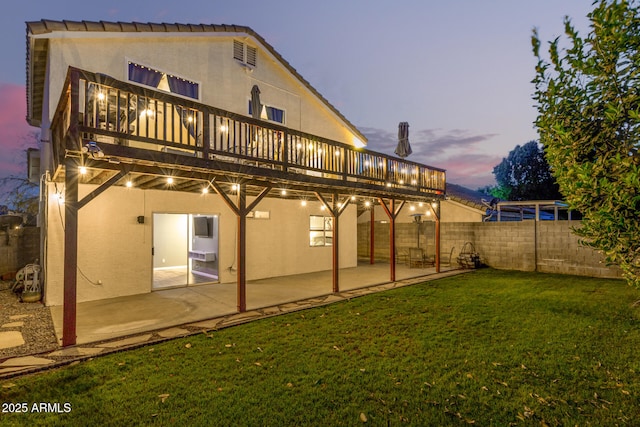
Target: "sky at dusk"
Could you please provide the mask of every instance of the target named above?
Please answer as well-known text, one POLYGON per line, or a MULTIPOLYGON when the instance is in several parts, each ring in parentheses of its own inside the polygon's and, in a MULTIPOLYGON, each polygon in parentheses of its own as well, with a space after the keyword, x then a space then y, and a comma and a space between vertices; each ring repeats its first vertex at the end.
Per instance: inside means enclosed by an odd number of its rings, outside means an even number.
POLYGON ((0 177, 24 171, 24 150, 37 129, 26 124, 25 77, 25 22, 43 19, 64 20, 230 24, 249 26, 263 37, 312 85, 369 138, 368 149, 392 155, 397 143, 398 122, 406 121, 410 124, 410 140, 414 153, 407 159, 446 169, 448 181, 474 189, 494 183, 492 170, 515 146, 539 138, 533 126, 536 114, 532 97, 535 60, 531 52, 530 36, 536 26, 542 40, 549 41, 563 34, 563 19, 567 14, 583 35, 588 29, 586 16, 591 8, 591 0, 402 0, 393 2, 378 0, 261 0, 128 1, 112 0, 103 2, 32 0, 13 3, 0 17, 2 61, 0 67, 0 177))

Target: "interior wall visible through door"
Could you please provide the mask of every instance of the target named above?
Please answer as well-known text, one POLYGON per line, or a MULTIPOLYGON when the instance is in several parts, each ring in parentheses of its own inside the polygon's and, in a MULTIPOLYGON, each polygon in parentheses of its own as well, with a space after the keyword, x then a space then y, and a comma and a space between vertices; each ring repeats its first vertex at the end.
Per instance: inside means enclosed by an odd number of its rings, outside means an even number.
POLYGON ((218 277, 218 219, 216 215, 177 214, 172 213, 153 213, 153 280, 152 289, 156 290, 216 281, 218 277))

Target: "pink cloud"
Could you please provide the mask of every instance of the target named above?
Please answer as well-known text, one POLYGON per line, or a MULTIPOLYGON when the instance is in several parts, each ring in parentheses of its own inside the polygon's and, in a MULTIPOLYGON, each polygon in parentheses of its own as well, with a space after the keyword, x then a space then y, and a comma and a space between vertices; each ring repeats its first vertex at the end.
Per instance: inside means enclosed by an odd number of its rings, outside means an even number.
MULTIPOLYGON (((474 190, 481 187, 496 184, 492 172, 494 167, 502 160, 501 156, 486 154, 483 150, 484 145, 497 135, 492 133, 474 133, 468 130, 454 129, 450 130, 436 129, 418 129, 409 134, 413 153, 408 160, 414 161, 441 168, 446 169, 448 182, 458 184, 474 190)), ((392 155, 397 144, 397 136, 395 132, 381 129, 363 127, 362 131, 369 141, 368 149, 392 155)))
POLYGON ((25 87, 20 85, 8 84, 0 84, 0 177, 15 174, 20 174, 25 172, 25 157, 24 150, 30 146, 35 146, 35 142, 31 140, 30 135, 37 131, 37 129, 28 125, 26 121, 26 108, 25 87))

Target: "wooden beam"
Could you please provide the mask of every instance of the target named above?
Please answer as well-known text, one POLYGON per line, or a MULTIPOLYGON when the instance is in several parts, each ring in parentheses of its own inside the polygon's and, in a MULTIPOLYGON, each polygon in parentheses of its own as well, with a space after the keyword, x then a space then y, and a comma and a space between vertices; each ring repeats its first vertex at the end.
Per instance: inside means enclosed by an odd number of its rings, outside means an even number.
POLYGON ((441 269, 440 251, 441 247, 440 226, 440 203, 438 200, 436 207, 433 207, 432 203, 429 203, 429 207, 434 215, 435 221, 435 263, 436 273, 439 273, 441 269))
POLYGON ((78 165, 75 159, 67 157, 65 161, 65 212, 64 235, 64 275, 63 298, 63 325, 62 346, 65 347, 76 344, 76 318, 77 282, 78 238, 78 165))
MULTIPOLYGON (((62 347, 76 345, 77 299, 77 269, 78 247, 78 195, 79 175, 78 164, 75 158, 65 157, 65 213, 64 236, 63 309, 63 326, 62 347)), ((79 77, 76 73, 71 76, 71 109, 70 114, 71 122, 66 146, 72 146, 79 143, 77 128, 79 113, 79 77)))
MULTIPOLYGON (((80 209, 101 194, 107 189, 118 182, 121 179, 129 173, 130 167, 129 165, 123 165, 120 171, 83 198, 78 203, 78 209, 80 209)), ((65 174, 70 172, 66 169, 65 174)))
POLYGON ((396 278, 396 257, 395 234, 395 221, 398 215, 405 203, 404 199, 396 208, 395 202, 395 198, 390 200, 390 206, 388 207, 384 199, 379 197, 379 201, 388 217, 390 221, 389 229, 390 237, 390 281, 395 282, 396 278))
POLYGON ((375 207, 372 203, 370 213, 370 264, 374 265, 375 261, 375 207))
POLYGON ((270 191, 273 187, 271 186, 266 186, 256 197, 254 200, 246 209, 245 215, 247 214, 257 206, 260 202, 270 191))
POLYGON ((246 191, 246 183, 237 184, 237 201, 235 202, 227 195, 217 181, 210 181, 209 183, 222 198, 228 206, 237 216, 237 226, 238 230, 237 243, 237 256, 236 260, 237 274, 237 308, 238 312, 246 312, 246 237, 247 233, 246 228, 246 217, 249 212, 257 206, 260 202, 271 190, 273 186, 268 186, 262 189, 251 204, 247 206, 246 191))
POLYGON ((239 216, 241 212, 235 202, 229 198, 229 197, 222 188, 217 181, 210 181, 210 184, 214 189, 223 199, 223 200, 232 211, 238 216, 239 216))
POLYGON ((237 265, 237 310, 242 313, 246 311, 246 192, 244 184, 238 184, 238 192, 237 196, 238 204, 238 230, 237 265))
POLYGON ((320 200, 330 213, 332 217, 333 221, 332 257, 332 291, 335 293, 339 292, 339 218, 350 202, 350 198, 347 198, 341 205, 338 201, 339 193, 333 193, 331 202, 330 204, 320 192, 315 192, 316 197, 320 200))

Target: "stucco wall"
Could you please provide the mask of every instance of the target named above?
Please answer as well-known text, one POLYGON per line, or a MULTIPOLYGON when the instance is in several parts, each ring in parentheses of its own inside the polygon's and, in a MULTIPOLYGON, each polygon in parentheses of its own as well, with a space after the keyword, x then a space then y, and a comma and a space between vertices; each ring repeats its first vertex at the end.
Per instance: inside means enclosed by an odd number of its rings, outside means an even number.
POLYGON ((201 103, 247 116, 251 89, 256 84, 261 88, 261 103, 285 110, 285 126, 352 145, 357 136, 345 126, 344 122, 320 101, 283 66, 277 61, 251 37, 245 38, 240 35, 233 37, 221 35, 207 36, 203 34, 187 36, 179 34, 156 34, 148 33, 131 35, 100 33, 83 33, 72 38, 53 38, 50 42, 50 90, 49 103, 51 115, 55 112, 67 71, 70 66, 108 75, 119 80, 127 81, 127 62, 132 61, 200 83, 201 103), (233 56, 233 43, 234 37, 258 48, 257 66, 249 73, 233 56))
POLYGON ((441 214, 442 222, 481 222, 483 219, 483 213, 479 210, 451 200, 445 200, 441 202, 441 214))
MULTIPOLYGON (((217 194, 203 195, 170 191, 146 190, 113 186, 79 211, 78 263, 78 302, 150 292, 152 281, 152 213, 194 213, 219 215, 219 282, 234 282, 236 278, 235 266, 237 218, 217 194), (139 224, 136 218, 142 214, 145 218, 144 224, 139 224)), ((270 212, 270 219, 247 219, 247 280, 327 270, 332 268, 332 247, 309 247, 309 215, 323 215, 319 202, 310 202, 303 208, 298 201, 275 198, 264 198, 255 209, 270 212)), ((64 208, 52 195, 55 187, 50 184, 47 218, 48 230, 45 300, 48 306, 62 304, 64 253, 64 208)), ((356 233, 356 206, 349 206, 340 217, 340 267, 353 267, 357 265, 356 233)), ((94 186, 80 185, 80 197, 93 190, 94 186)))

